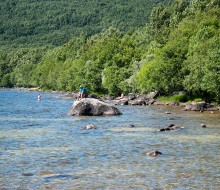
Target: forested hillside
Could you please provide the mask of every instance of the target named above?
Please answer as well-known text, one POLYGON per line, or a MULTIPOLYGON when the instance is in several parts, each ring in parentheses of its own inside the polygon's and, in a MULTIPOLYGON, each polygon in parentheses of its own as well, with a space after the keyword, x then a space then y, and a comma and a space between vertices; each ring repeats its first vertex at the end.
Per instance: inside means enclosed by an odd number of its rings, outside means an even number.
POLYGON ((113 26, 123 31, 133 30, 137 27, 143 26, 148 20, 152 8, 158 3, 166 3, 170 0, 92 0, 1 0, 0 5, 0 41, 1 47, 29 47, 47 45, 55 45, 53 46, 61 45, 68 41, 71 37, 78 36, 82 33, 88 36, 95 34, 109 28, 109 27, 113 26))
POLYGON ((126 32, 114 26, 88 37, 86 34, 81 34, 72 38, 66 43, 60 46, 56 47, 21 48, 8 52, 3 49, 0 53, 0 73, 1 77, 0 86, 7 86, 39 87, 44 89, 65 90, 71 91, 78 90, 80 85, 86 86, 90 92, 101 93, 109 93, 116 94, 122 91, 126 93, 130 92, 145 93, 156 90, 165 95, 169 95, 176 91, 186 91, 188 96, 206 98, 213 100, 220 101, 220 0, 173 0, 171 6, 159 4, 154 7, 145 26, 126 32))

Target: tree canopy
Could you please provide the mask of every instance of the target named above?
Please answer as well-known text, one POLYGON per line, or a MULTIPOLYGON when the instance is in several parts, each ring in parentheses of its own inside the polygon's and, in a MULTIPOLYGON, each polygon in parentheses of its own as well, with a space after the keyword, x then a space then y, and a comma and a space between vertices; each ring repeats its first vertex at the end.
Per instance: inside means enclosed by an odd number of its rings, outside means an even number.
MULTIPOLYGON (((176 91, 185 91, 192 96, 203 97, 207 97, 211 100, 215 100, 220 101, 220 15, 220 0, 173 0, 171 4, 159 4, 153 8, 151 13, 143 26, 129 26, 130 30, 125 30, 126 27, 120 27, 120 23, 117 25, 111 24, 99 32, 89 35, 85 32, 73 36, 65 43, 56 47, 50 46, 46 43, 41 46, 21 48, 6 50, 2 48, 0 52, 0 73, 1 77, 0 82, 0 86, 22 86, 26 87, 35 86, 47 89, 53 89, 73 91, 78 90, 80 85, 86 86, 90 92, 117 94, 122 91, 126 93, 131 92, 145 93, 152 91, 158 91, 162 94, 169 95, 176 91)), ((121 1, 117 1, 114 8, 118 7, 121 1)), ((107 1, 102 5, 96 1, 101 6, 106 6, 107 1)))
POLYGON ((59 46, 62 45, 73 37, 78 36, 83 33, 87 36, 90 36, 103 31, 110 27, 114 27, 125 32, 144 25, 148 20, 151 11, 154 6, 160 2, 167 4, 168 0, 113 0, 68 0, 63 1, 59 0, 1 0, 0 5, 0 44, 6 48, 11 47, 29 47, 47 45, 59 46))

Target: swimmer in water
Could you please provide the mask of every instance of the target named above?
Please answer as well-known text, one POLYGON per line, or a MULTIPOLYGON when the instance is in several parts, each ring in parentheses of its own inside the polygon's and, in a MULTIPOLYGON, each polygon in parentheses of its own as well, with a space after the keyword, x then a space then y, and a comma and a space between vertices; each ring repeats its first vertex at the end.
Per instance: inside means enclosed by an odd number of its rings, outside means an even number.
POLYGON ((38 94, 38 101, 41 101, 41 96, 42 95, 38 94))

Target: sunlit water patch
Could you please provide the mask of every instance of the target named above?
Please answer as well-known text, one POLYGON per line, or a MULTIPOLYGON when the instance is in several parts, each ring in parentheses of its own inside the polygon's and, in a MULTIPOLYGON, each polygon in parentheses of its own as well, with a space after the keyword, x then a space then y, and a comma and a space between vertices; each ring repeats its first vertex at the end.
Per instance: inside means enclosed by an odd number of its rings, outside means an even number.
POLYGON ((64 99, 58 94, 41 93, 43 101, 37 102, 37 92, 9 91, 0 91, 0 166, 0 188, 5 189, 185 189, 219 189, 220 149, 220 116, 218 111, 213 114, 206 112, 183 112, 180 107, 158 106, 117 106, 124 115, 108 117, 71 117, 66 114, 72 104, 71 100, 64 99), (160 132, 159 129, 175 123, 182 130, 160 132), (146 152, 158 150, 164 154, 157 157, 146 156, 146 152), (98 128, 94 130, 86 130, 85 126, 91 123, 98 128), (201 128, 200 123, 206 124, 207 128, 201 128), (166 110, 172 114, 165 114, 166 110))

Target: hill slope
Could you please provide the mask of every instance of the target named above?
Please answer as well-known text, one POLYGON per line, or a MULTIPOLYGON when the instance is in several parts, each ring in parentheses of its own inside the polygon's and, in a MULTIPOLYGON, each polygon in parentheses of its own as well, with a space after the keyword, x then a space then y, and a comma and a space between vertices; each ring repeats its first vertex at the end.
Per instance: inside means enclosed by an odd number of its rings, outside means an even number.
POLYGON ((148 20, 151 11, 154 6, 159 3, 166 3, 170 0, 110 0, 67 0, 63 1, 57 0, 2 0, 0 3, 0 42, 3 47, 29 47, 47 45, 60 45, 66 42, 71 38, 75 36, 78 36, 82 33, 89 36, 113 26, 125 32, 144 25, 148 20))

